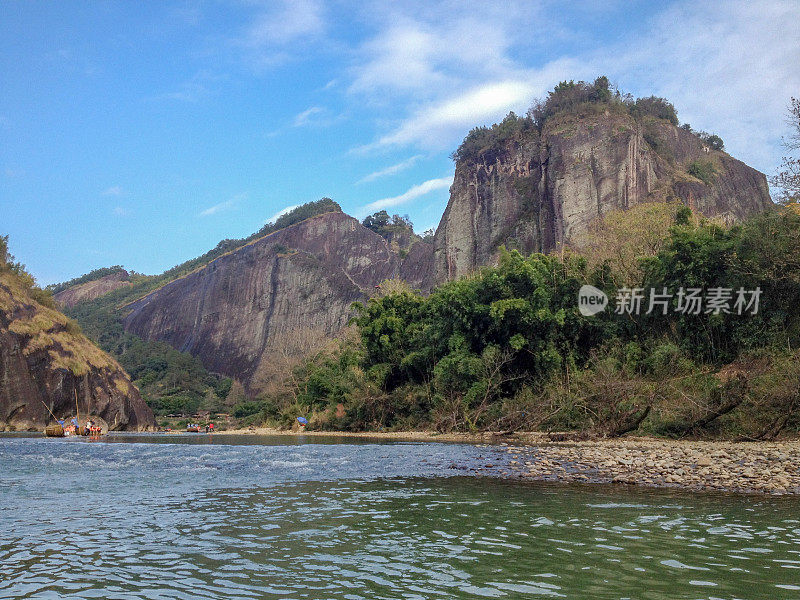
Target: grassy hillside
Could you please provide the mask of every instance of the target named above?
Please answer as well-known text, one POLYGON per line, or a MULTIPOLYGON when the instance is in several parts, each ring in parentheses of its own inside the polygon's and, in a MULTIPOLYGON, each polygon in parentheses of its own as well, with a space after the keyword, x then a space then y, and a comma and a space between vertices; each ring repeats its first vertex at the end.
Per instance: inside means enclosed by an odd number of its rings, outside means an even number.
MULTIPOLYGON (((10 332, 22 337, 26 340, 23 351, 26 356, 39 351, 46 351, 52 368, 68 370, 76 376, 81 376, 93 369, 105 369, 116 370, 120 367, 113 359, 84 336, 78 323, 58 311, 49 292, 42 290, 35 285, 34 278, 8 253, 8 236, 0 236, 0 313, 10 332)), ((117 383, 122 386, 129 386, 120 378, 117 383)), ((124 394, 128 389, 121 389, 124 394)))

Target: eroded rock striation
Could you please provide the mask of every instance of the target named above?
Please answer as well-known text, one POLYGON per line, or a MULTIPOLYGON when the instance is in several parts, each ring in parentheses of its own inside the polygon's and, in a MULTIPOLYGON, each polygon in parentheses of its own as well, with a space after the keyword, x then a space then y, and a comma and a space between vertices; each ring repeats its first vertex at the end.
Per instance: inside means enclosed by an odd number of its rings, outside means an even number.
POLYGON ((303 340, 297 339, 311 332, 331 337, 342 330, 353 315, 351 303, 368 298, 383 280, 399 277, 417 289, 429 289, 431 279, 432 245, 418 240, 405 252, 396 252, 384 238, 342 212, 328 212, 267 235, 214 260, 205 267, 170 283, 127 306, 124 324, 125 329, 145 339, 162 341, 199 357, 208 370, 235 377, 249 387, 257 372, 273 359, 275 349, 289 352, 303 340))
POLYGON ((58 418, 69 418, 76 413, 76 394, 80 413, 98 415, 104 419, 112 430, 144 430, 154 427, 154 415, 119 364, 84 337, 64 315, 33 300, 24 286, 13 273, 3 270, 0 274, 0 430, 40 430, 53 421, 50 411, 58 418))
POLYGON ((564 115, 545 123, 541 132, 534 128, 458 161, 450 199, 435 236, 434 283, 456 278, 494 261, 500 246, 515 248, 524 253, 552 251, 586 230, 592 221, 611 210, 626 209, 646 201, 678 199, 706 216, 733 222, 772 206, 765 175, 720 151, 713 150, 693 133, 656 118, 637 120, 630 115, 610 112, 588 115, 564 115), (691 174, 699 166, 712 175, 700 179, 691 174))

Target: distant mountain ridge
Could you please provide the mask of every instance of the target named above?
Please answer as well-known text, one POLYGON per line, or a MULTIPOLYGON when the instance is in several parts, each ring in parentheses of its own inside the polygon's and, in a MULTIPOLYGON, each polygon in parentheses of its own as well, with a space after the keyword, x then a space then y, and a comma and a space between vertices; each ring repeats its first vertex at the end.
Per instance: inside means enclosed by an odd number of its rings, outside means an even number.
POLYGON ((66 287, 54 294, 54 298, 60 306, 70 308, 81 302, 94 299, 102 296, 114 290, 132 285, 129 273, 123 269, 122 270, 80 283, 66 287))
MULTIPOLYGON (((554 251, 566 246, 605 213, 652 201, 678 200, 703 215, 733 223, 772 206, 765 176, 723 152, 721 139, 680 127, 672 105, 658 97, 634 100, 612 93, 603 77, 592 84, 564 82, 526 117, 512 115, 493 127, 473 130, 455 154, 456 168, 450 199, 432 241, 421 240, 412 230, 370 228, 342 212, 338 204, 326 198, 285 215, 270 227, 242 240, 225 240, 209 253, 157 276, 130 275, 131 283, 91 299, 79 300, 69 310, 90 334, 99 338, 112 329, 129 332, 146 340, 162 341, 199 358, 208 370, 238 379, 252 392, 259 386, 259 377, 276 359, 276 353, 301 353, 301 337, 311 330, 332 337, 344 328, 352 314, 351 303, 367 299, 385 279, 397 278, 422 291, 495 262, 501 246, 526 253, 554 251)), ((66 289, 64 298, 79 298, 80 290, 66 289)))

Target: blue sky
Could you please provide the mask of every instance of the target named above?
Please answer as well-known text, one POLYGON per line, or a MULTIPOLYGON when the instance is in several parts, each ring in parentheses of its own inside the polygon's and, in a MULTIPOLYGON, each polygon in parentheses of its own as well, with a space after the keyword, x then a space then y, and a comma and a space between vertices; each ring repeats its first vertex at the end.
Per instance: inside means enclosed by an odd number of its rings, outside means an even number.
POLYGON ((358 218, 380 208, 410 216, 418 232, 437 225, 446 204, 454 167, 449 155, 472 126, 493 123, 511 110, 522 113, 558 81, 608 75, 620 88, 639 96, 655 94, 672 99, 683 122, 722 135, 731 154, 771 175, 779 165, 789 97, 800 95, 800 1, 732 2, 474 2, 222 1, 143 2, 0 2, 0 233, 10 234, 12 252, 45 284, 68 279, 98 267, 117 264, 154 274, 212 248, 220 239, 247 236, 284 208, 329 195, 358 218))

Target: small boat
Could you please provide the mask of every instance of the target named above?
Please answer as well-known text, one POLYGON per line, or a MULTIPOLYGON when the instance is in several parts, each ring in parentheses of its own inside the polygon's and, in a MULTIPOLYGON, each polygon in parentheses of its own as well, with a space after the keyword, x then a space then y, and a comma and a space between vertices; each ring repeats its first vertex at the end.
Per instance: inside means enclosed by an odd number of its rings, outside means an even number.
POLYGON ((45 429, 45 435, 48 437, 64 437, 65 433, 64 429, 62 425, 57 423, 57 424, 47 426, 45 429))
POLYGON ((81 416, 79 409, 77 391, 75 391, 76 416, 70 419, 69 425, 64 426, 65 421, 58 418, 47 404, 42 401, 42 403, 56 422, 55 424, 46 426, 44 432, 47 437, 84 436, 93 438, 106 435, 109 431, 109 427, 105 420, 98 416, 89 414, 81 416))
POLYGON ((94 416, 90 424, 89 422, 85 422, 76 429, 76 435, 95 437, 105 435, 108 431, 107 425, 99 423, 93 420, 99 418, 94 416))

